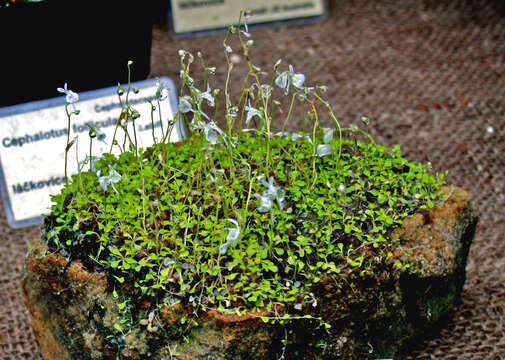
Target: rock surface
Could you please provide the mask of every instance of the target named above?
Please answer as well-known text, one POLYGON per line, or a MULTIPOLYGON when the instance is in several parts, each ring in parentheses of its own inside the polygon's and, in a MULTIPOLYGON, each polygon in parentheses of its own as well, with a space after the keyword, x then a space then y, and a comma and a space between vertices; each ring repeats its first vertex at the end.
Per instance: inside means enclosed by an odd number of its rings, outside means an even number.
MULTIPOLYGON (((262 322, 260 316, 269 314, 232 315, 210 310, 198 314, 198 318, 191 318, 192 309, 175 307, 149 314, 150 303, 141 303, 137 312, 142 319, 131 330, 120 327, 122 315, 117 306, 128 292, 128 284, 122 289, 112 289, 104 274, 88 271, 78 262, 69 262, 59 254, 46 254, 46 246, 41 243, 34 244, 26 259, 22 281, 23 294, 44 359, 48 360, 129 359, 176 359, 187 360, 210 359, 285 359, 364 359, 395 358, 413 342, 444 323, 458 302, 465 279, 465 269, 468 252, 479 216, 467 198, 468 194, 462 189, 452 187, 444 189, 450 196, 443 204, 432 209, 420 211, 404 221, 402 226, 392 231, 389 238, 402 244, 388 259, 379 259, 373 273, 348 273, 345 282, 325 277, 313 288, 314 300, 312 309, 300 311, 300 315, 320 316, 332 326, 325 330, 318 321, 307 319, 293 320, 283 325, 262 322), (409 263, 410 267, 394 267, 396 262, 409 263), (187 319, 187 323, 181 326, 181 319, 187 319)), ((277 315, 282 315, 283 308, 280 304, 277 315)))

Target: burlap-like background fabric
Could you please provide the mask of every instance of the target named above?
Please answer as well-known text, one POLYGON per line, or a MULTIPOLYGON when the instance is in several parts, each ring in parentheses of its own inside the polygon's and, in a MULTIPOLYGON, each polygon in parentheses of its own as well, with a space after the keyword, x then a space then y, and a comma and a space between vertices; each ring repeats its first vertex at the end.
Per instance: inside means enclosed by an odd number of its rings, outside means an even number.
MULTIPOLYGON (((371 132, 377 142, 389 145, 400 144, 410 159, 423 162, 431 162, 436 171, 449 170, 449 181, 466 189, 481 213, 481 219, 470 253, 462 301, 453 318, 439 335, 417 346, 406 359, 505 359, 505 85, 505 8, 501 1, 460 1, 412 0, 372 1, 330 0, 328 18, 316 23, 256 28, 252 30, 255 41, 253 59, 258 65, 269 69, 278 58, 283 58, 283 70, 291 63, 297 72, 304 72, 308 84, 325 84, 329 87, 327 95, 343 125, 355 123, 364 115, 372 119, 371 132)), ((8 228, 4 209, 0 207, 0 359, 41 359, 19 288, 20 273, 28 244, 38 238, 39 230, 37 226, 16 230, 8 228)), ((213 87, 223 87, 224 59, 222 52, 223 33, 189 38, 177 38, 171 35, 163 9, 155 18, 150 77, 167 76, 179 83, 179 60, 176 51, 181 48, 195 52, 202 49, 208 64, 219 66, 217 77, 211 80, 213 87)), ((245 70, 245 62, 238 57, 235 61, 237 70, 245 70)), ((237 96, 237 89, 232 89, 232 96, 237 96)))

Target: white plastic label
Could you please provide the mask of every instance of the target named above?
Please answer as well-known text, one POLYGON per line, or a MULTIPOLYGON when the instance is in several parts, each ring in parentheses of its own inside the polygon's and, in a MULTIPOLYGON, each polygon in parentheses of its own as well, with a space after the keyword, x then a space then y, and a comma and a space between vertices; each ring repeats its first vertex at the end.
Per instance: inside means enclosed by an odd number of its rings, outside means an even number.
POLYGON ((264 23, 299 19, 324 16, 325 12, 325 0, 257 0, 253 1, 247 0, 171 0, 173 29, 176 34, 196 32, 215 29, 225 28, 230 25, 236 24, 241 10, 252 10, 252 15, 248 20, 248 24, 264 23))
MULTIPOLYGON (((9 225, 13 227, 22 227, 42 222, 42 215, 49 212, 51 204, 50 196, 60 191, 64 183, 65 149, 67 141, 68 120, 65 109, 65 95, 56 98, 0 108, 0 186, 9 225)), ((89 154, 90 147, 89 124, 106 135, 104 141, 92 140, 92 156, 98 156, 102 153, 110 151, 113 136, 121 110, 117 87, 102 89, 79 93, 79 101, 68 106, 68 111, 79 110, 79 114, 70 116, 70 140, 77 138, 68 152, 67 169, 68 177, 77 173, 78 163, 82 163, 89 154)), ((177 99, 174 85, 170 79, 161 78, 156 80, 147 80, 131 84, 140 90, 135 94, 132 90, 128 94, 128 103, 141 115, 135 122, 138 148, 146 148, 162 138, 162 131, 166 130, 168 122, 173 120, 176 113, 177 99), (156 95, 159 81, 165 85, 168 97, 158 102, 156 95), (153 112, 149 100, 156 108, 153 112)), ((184 135, 181 125, 178 121, 170 137, 170 141, 179 141, 184 135)), ((116 137, 120 145, 123 143, 124 133, 119 127, 116 137)), ((125 103, 127 85, 123 85, 125 92, 120 99, 125 103)), ((112 153, 119 154, 119 149, 115 145, 112 153)), ((131 119, 129 125, 129 133, 133 135, 131 119)), ((79 91, 68 86, 72 91, 79 91)))

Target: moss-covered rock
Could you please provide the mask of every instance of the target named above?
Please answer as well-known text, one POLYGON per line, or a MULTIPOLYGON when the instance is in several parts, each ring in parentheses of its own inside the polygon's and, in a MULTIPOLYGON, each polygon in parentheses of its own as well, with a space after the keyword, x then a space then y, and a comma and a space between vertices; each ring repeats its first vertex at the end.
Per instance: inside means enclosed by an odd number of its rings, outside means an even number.
POLYGON ((148 301, 138 304, 136 311, 128 313, 138 319, 125 324, 120 304, 126 300, 130 284, 124 283, 121 289, 111 285, 104 273, 88 270, 78 261, 69 262, 59 254, 48 254, 46 244, 35 243, 27 256, 22 281, 24 297, 43 356, 46 360, 81 359, 278 359, 358 359, 393 358, 406 349, 409 344, 443 323, 457 305, 465 278, 465 265, 478 218, 477 212, 468 201, 466 192, 458 188, 448 187, 443 190, 450 196, 444 203, 431 209, 424 209, 404 220, 402 226, 392 231, 387 238, 400 243, 395 252, 386 257, 379 257, 372 253, 363 256, 375 256, 371 268, 351 268, 335 276, 323 277, 311 290, 313 301, 309 306, 291 314, 289 320, 270 322, 268 318, 282 318, 285 311, 284 303, 267 312, 243 314, 224 314, 212 308, 197 312, 189 306, 185 308, 180 304, 153 313, 148 301), (325 328, 319 320, 306 317, 319 317, 332 328, 325 328))

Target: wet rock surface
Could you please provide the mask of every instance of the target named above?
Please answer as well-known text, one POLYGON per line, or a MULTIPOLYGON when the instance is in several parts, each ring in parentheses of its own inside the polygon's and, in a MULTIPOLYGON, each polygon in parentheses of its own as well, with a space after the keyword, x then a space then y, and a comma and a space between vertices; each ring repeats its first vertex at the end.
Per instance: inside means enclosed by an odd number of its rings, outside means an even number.
POLYGON ((377 265, 372 273, 364 273, 359 270, 345 275, 345 281, 330 277, 324 278, 312 289, 315 301, 308 309, 300 310, 300 315, 320 316, 332 326, 326 330, 317 320, 305 319, 292 320, 284 324, 263 322, 260 316, 282 316, 284 308, 281 303, 274 313, 253 313, 245 315, 224 314, 212 309, 199 313, 197 319, 190 316, 192 309, 179 307, 166 308, 149 315, 150 303, 139 304, 137 313, 142 319, 131 329, 117 329, 114 324, 120 324, 122 315, 117 306, 128 292, 128 284, 122 289, 111 289, 104 274, 88 271, 77 261, 69 263, 61 254, 46 254, 46 246, 40 242, 34 245, 26 258, 22 281, 23 295, 42 354, 45 360, 74 359, 277 359, 356 359, 396 358, 409 348, 410 344, 437 330, 451 315, 458 303, 464 282, 467 257, 479 215, 467 198, 468 194, 460 188, 450 187, 444 189, 449 196, 445 202, 432 209, 422 210, 404 221, 402 226, 391 232, 390 239, 401 244, 388 259, 377 259, 377 265), (181 319, 188 317, 188 321, 181 325, 181 319), (410 264, 399 267, 397 263, 410 264))

